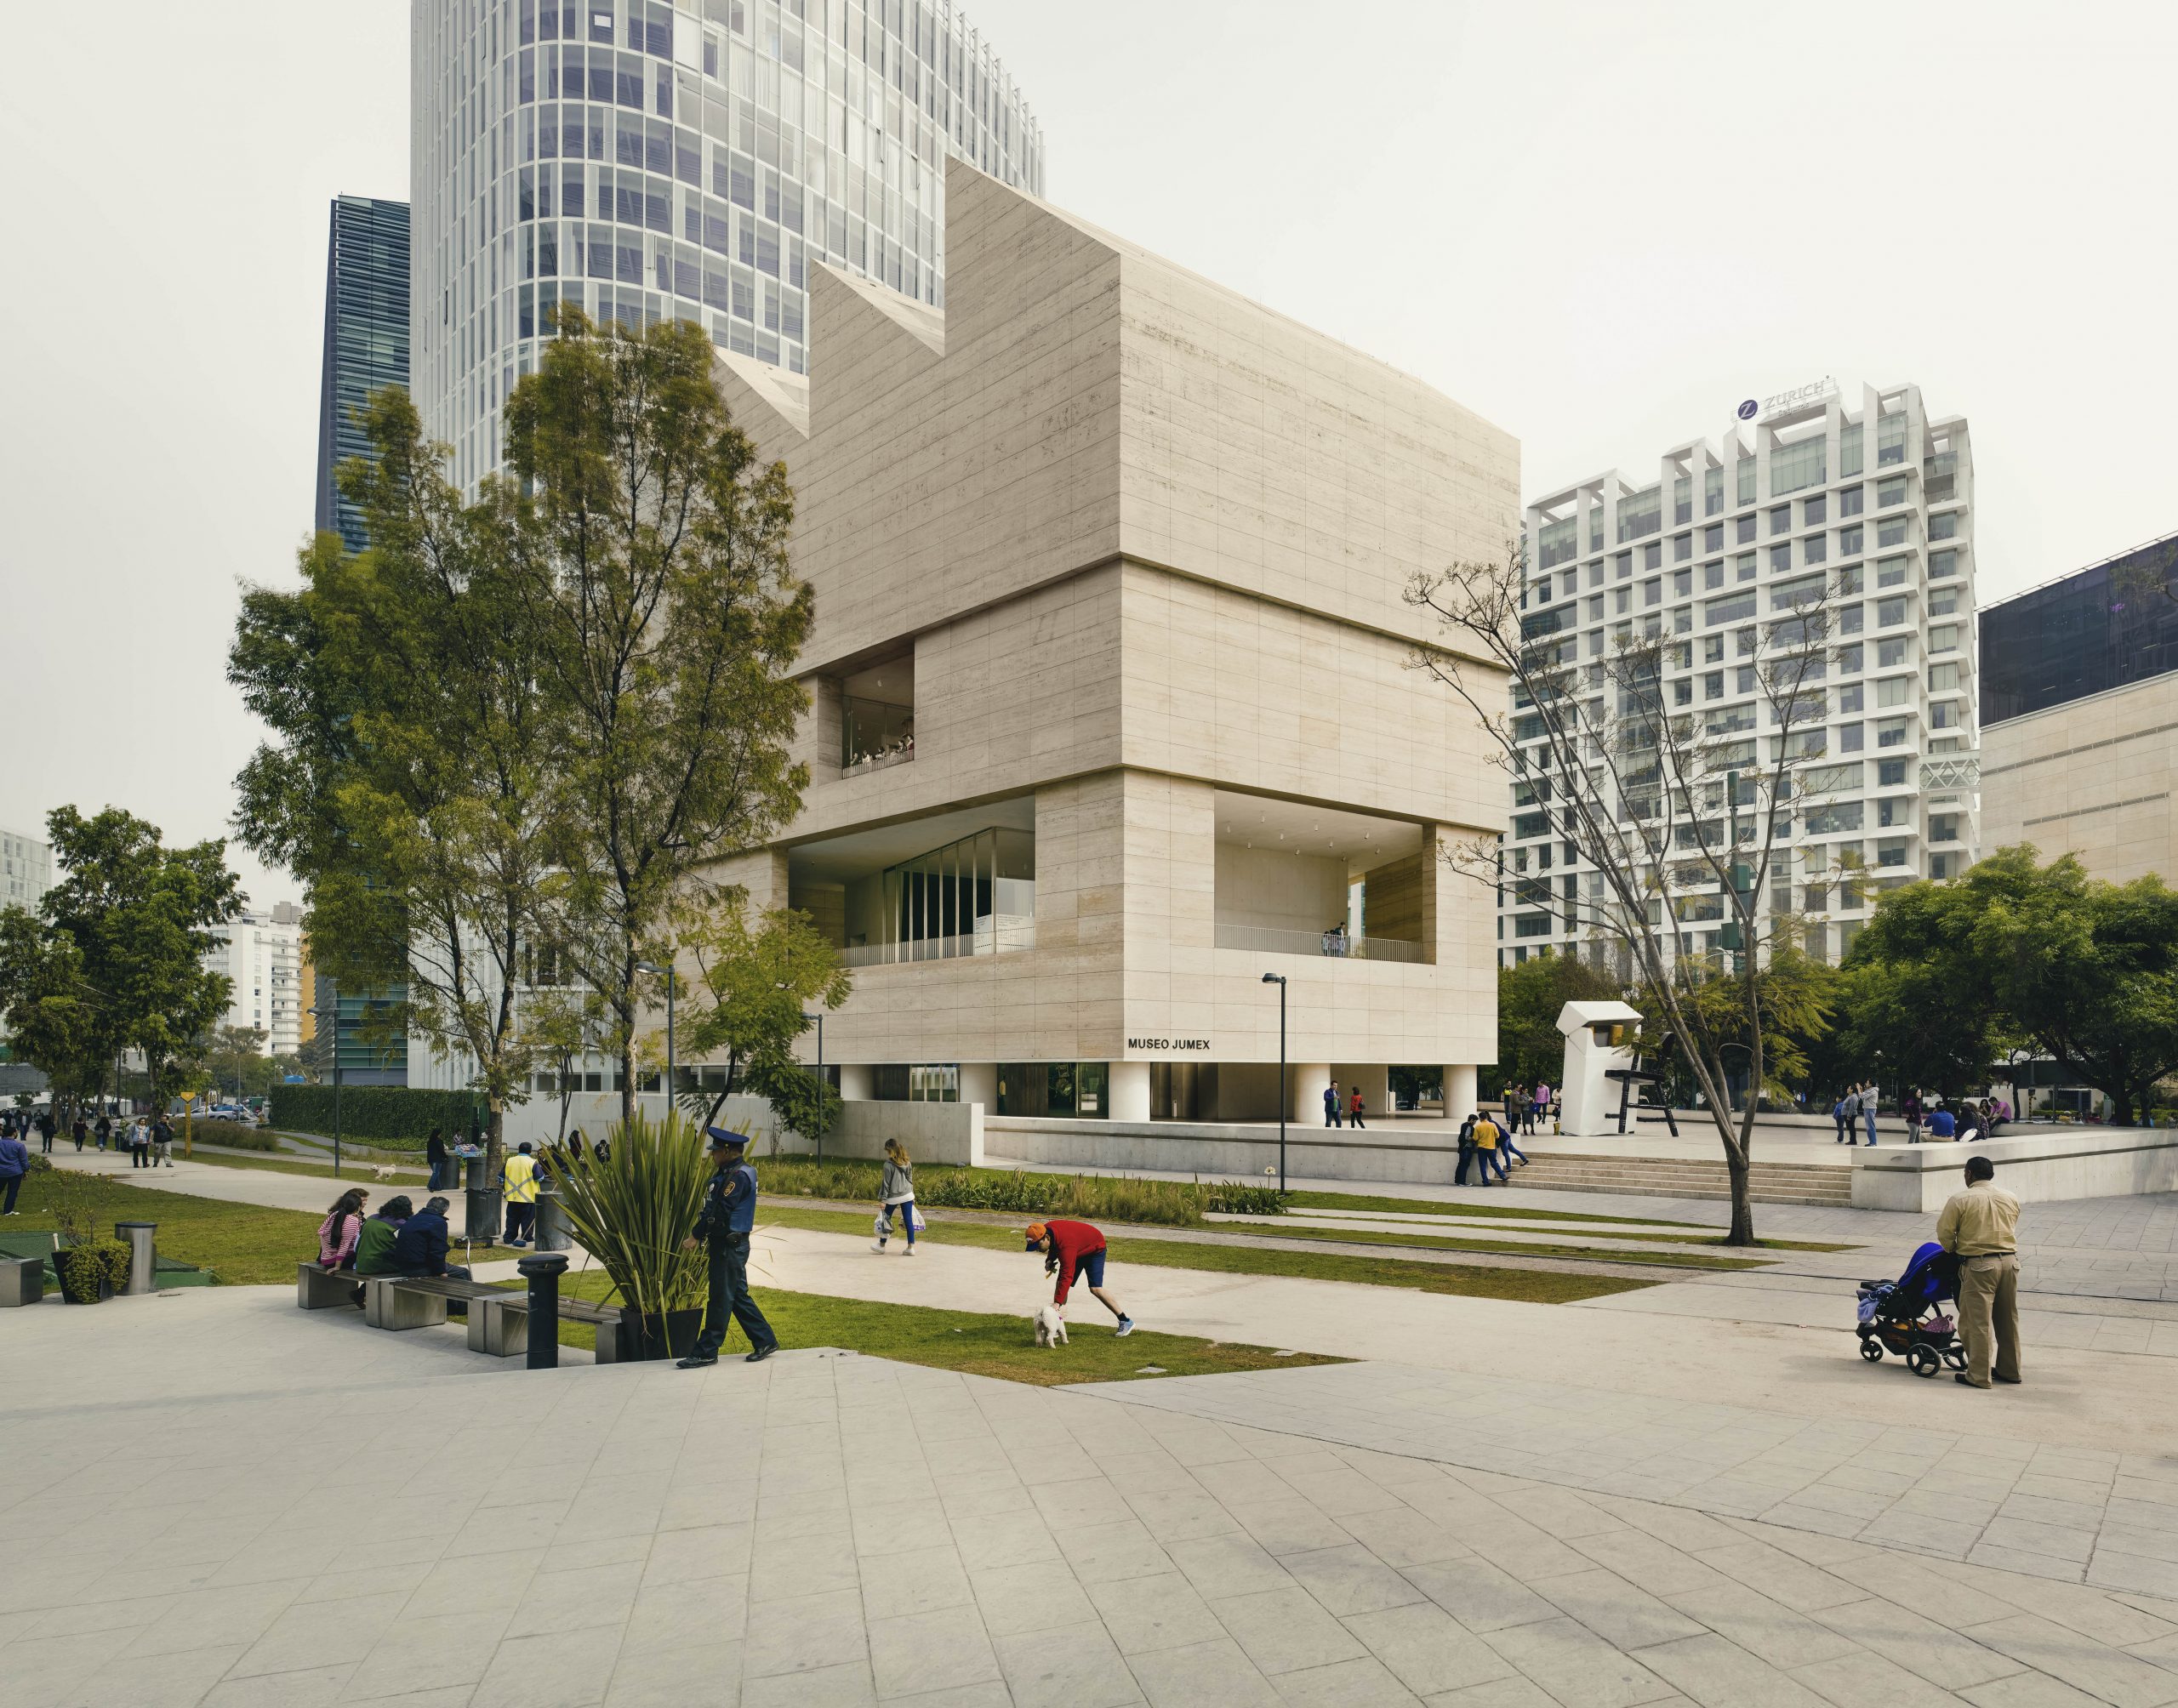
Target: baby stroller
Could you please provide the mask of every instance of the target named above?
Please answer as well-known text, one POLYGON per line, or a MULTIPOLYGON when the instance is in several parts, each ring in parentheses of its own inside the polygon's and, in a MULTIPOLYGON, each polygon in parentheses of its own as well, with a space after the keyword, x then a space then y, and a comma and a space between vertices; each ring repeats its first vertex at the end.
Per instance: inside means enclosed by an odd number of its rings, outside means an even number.
POLYGON ((1940 1301, 1957 1299, 1957 1260, 1935 1242, 1921 1244, 1897 1282, 1862 1280, 1858 1286, 1858 1333, 1861 1355, 1871 1364, 1881 1362, 1886 1351, 1904 1359, 1913 1374, 1932 1378, 1942 1364, 1960 1371, 1967 1367, 1964 1349, 1956 1338, 1954 1318, 1936 1312, 1940 1301))

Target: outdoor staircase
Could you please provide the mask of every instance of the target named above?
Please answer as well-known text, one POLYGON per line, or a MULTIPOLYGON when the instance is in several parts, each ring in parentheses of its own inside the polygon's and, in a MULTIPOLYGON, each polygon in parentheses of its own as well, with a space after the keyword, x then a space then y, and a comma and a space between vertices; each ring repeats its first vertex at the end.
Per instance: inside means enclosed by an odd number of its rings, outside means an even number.
MULTIPOLYGON (((1513 1184, 1540 1189, 1622 1193, 1627 1195, 1722 1199, 1730 1198, 1729 1176, 1722 1161, 1533 1151, 1528 1167, 1514 1167, 1513 1184)), ((1850 1167, 1756 1161, 1750 1165, 1750 1197, 1759 1202, 1846 1207, 1851 1206, 1850 1167)))

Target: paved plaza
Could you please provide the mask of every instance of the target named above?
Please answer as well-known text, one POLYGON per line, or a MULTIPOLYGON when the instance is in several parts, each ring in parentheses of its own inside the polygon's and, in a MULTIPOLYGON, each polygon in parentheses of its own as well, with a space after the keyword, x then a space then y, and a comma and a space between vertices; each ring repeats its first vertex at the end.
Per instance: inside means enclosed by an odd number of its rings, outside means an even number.
MULTIPOLYGON (((1855 1210, 1763 1206, 1765 1233, 1857 1244, 1856 1250, 1778 1253, 1763 1272, 1698 1275, 1575 1306, 1537 1305, 1277 1277, 1115 1264, 1110 1283, 1148 1328, 1351 1357, 1349 1364, 1043 1390, 811 1348, 699 1373, 587 1363, 539 1374, 469 1353, 456 1329, 375 1332, 349 1312, 299 1312, 287 1288, 189 1289, 83 1311, 52 1304, 0 1317, 1 1546, 24 1565, 0 1601, 0 1705, 536 1704, 1354 1704, 1588 1708, 1588 1704, 2154 1705, 2178 1703, 2177 1203, 2156 1197, 2029 1206, 2022 1224, 2028 1385, 1989 1395, 1861 1363, 1849 1333, 1852 1277, 1894 1272, 1930 1218, 1855 1210)), ((909 1264, 839 1234, 776 1228, 759 1236, 760 1285, 1023 1316, 1040 1290, 1033 1259, 931 1243, 909 1264)), ((318 1210, 328 1181, 201 1165, 158 1174, 159 1187, 318 1210)), ((1510 1190, 1496 1201, 1561 1212, 1719 1220, 1721 1204, 1510 1190)), ((1424 1196, 1416 1211, 1458 1214, 1472 1193, 1424 1196)), ((1076 1333, 1107 1332, 1085 1304, 1076 1333)))
MULTIPOLYGON (((157 1708, 385 1702, 431 1708, 649 1703, 1016 1705, 1428 1704, 1518 1708, 1619 1704, 2134 1705, 2178 1702, 2178 1598, 2066 1582, 1696 1506, 1576 1487, 1563 1438, 1462 1379, 1364 1365, 1080 1391, 1038 1389, 809 1350, 697 1374, 627 1365, 505 1372, 439 1334, 378 1335, 343 1313, 298 1313, 279 1289, 198 1290, 94 1311, 35 1310, 8 1323, 7 1438, 0 1540, 19 1562, 0 1619, 0 1698, 14 1708, 122 1703, 157 1708), (1481 1397, 1463 1415, 1411 1405, 1401 1451, 1352 1443, 1349 1414, 1462 1391, 1481 1397), (1257 1422, 1211 1416, 1221 1385, 1257 1422)), ((2094 1474, 2141 1513, 2178 1496, 2096 1454, 2026 1449, 1993 1435, 1922 1443, 1887 1435, 1854 1443, 1864 1466, 1902 1466, 1937 1494, 1993 1464, 2019 1471, 2011 1500, 2050 1501, 2094 1474)), ((1698 1459, 1745 1420, 1656 1417, 1639 1450, 1698 1459)))

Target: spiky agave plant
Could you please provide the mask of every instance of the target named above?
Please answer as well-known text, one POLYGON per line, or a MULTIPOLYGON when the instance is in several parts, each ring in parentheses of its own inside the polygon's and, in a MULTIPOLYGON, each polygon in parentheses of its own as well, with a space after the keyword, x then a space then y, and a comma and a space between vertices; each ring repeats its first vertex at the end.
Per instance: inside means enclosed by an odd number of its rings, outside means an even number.
POLYGON ((602 1160, 594 1153, 583 1169, 556 1168, 555 1181, 573 1237, 605 1272, 623 1306, 647 1315, 704 1307, 708 1295, 707 1256, 701 1251, 688 1252, 681 1246, 702 1207, 711 1166, 697 1129, 676 1114, 654 1123, 641 1113, 609 1129, 609 1150, 602 1160))

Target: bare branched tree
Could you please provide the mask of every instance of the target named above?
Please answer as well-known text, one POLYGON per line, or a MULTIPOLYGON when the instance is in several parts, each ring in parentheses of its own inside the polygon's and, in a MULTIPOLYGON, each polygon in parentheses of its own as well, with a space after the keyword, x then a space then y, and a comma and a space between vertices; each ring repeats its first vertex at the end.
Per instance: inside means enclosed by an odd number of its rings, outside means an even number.
POLYGON ((1701 1095, 1724 1149, 1732 1192, 1731 1244, 1754 1241, 1748 1187, 1751 1139, 1759 1095, 1772 1083, 1774 1039, 1781 1020, 1805 1023, 1801 993, 1778 976, 1800 957, 1802 922, 1790 911, 1790 832, 1794 811, 1824 811, 1826 679, 1840 661, 1832 633, 1837 586, 1823 571, 1760 589, 1752 584, 1702 601, 1700 632, 1677 632, 1662 610, 1622 618, 1599 657, 1577 658, 1578 635, 1559 631, 1549 611, 1526 612, 1525 555, 1514 544, 1502 563, 1464 562, 1412 579, 1406 598, 1439 619, 1442 642, 1417 648, 1411 660, 1458 696, 1478 718, 1514 792, 1515 832, 1542 827, 1554 845, 1595 868, 1561 881, 1526 868, 1528 850, 1486 836, 1449 847, 1446 859, 1464 874, 1565 919, 1588 958, 1614 970, 1656 1019, 1667 1041, 1701 1095), (1745 1107, 1733 1112, 1734 1068, 1743 1068, 1745 1107), (1509 678, 1510 708, 1499 697, 1501 672, 1509 678))

